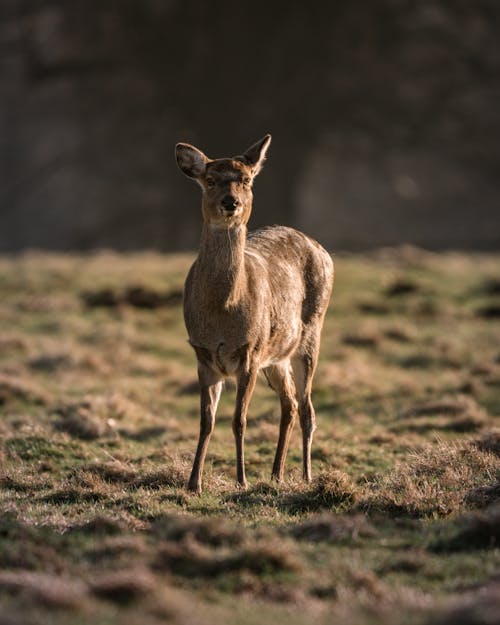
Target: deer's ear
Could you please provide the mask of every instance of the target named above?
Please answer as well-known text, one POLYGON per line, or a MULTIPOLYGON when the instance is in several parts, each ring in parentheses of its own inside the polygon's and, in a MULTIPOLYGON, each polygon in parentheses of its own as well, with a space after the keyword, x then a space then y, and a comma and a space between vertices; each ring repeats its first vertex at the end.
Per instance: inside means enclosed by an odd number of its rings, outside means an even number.
POLYGON ((205 154, 190 144, 182 143, 176 143, 176 158, 178 166, 185 175, 193 179, 198 179, 205 171, 207 162, 209 161, 205 154))
POLYGON ((266 134, 263 138, 248 148, 240 158, 243 162, 252 167, 253 173, 256 176, 261 170, 266 157, 267 151, 271 142, 271 134, 266 134))

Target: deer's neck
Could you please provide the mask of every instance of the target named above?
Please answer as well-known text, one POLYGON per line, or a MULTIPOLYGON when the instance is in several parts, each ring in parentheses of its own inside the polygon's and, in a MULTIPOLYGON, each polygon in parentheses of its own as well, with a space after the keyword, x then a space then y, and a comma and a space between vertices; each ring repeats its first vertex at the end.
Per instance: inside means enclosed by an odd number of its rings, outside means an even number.
POLYGON ((233 306, 244 297, 247 290, 247 278, 245 268, 244 254, 247 230, 245 224, 227 229, 217 229, 204 224, 202 232, 200 248, 198 256, 198 278, 201 288, 207 289, 206 294, 216 298, 218 304, 226 308, 233 306))

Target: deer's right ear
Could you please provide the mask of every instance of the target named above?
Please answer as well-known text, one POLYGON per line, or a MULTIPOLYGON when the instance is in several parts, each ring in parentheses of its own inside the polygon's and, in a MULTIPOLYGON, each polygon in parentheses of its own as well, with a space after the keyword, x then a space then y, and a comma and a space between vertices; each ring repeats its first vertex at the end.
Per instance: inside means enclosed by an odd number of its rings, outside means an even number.
POLYGON ((196 179, 203 175, 206 169, 206 165, 209 160, 202 152, 190 144, 182 143, 177 143, 175 148, 177 164, 183 173, 190 178, 196 179))

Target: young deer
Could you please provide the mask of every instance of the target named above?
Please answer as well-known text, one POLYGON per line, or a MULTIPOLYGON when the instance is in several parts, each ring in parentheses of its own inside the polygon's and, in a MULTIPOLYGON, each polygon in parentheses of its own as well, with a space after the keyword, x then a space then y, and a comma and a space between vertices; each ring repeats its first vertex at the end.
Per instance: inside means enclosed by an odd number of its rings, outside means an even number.
POLYGON ((203 224, 199 254, 186 279, 184 295, 184 315, 190 343, 196 352, 201 396, 201 416, 199 441, 188 486, 190 490, 201 493, 203 466, 224 378, 232 375, 237 381, 236 406, 232 425, 236 443, 237 479, 240 486, 246 487, 244 460, 244 439, 247 413, 258 372, 262 368, 270 386, 278 393, 281 404, 281 418, 278 443, 271 476, 281 481, 293 425, 298 411, 303 437, 303 478, 311 481, 311 448, 315 419, 311 396, 312 379, 317 363, 321 331, 333 284, 333 263, 329 254, 316 242, 294 229, 279 226, 267 227, 248 234, 246 225, 252 209, 252 182, 262 167, 272 136, 267 135, 241 155, 231 158, 211 159, 190 144, 176 144, 176 160, 182 172, 202 187, 203 224))

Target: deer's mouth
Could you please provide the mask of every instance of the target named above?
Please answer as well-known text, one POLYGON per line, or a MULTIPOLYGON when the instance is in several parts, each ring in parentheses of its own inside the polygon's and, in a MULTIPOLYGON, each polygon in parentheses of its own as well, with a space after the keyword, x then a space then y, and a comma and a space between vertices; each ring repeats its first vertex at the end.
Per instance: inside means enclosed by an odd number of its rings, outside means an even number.
POLYGON ((221 215, 226 219, 230 219, 232 217, 238 216, 241 212, 241 208, 239 207, 233 209, 229 209, 222 207, 221 206, 220 211, 221 215))

